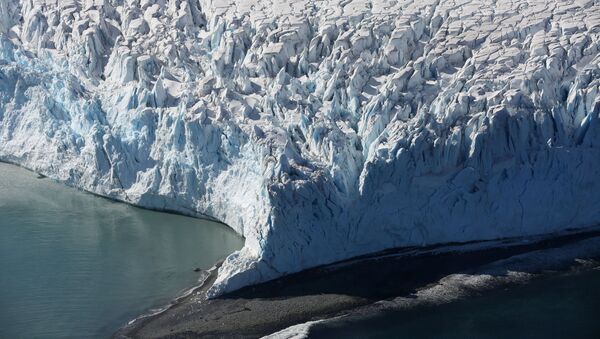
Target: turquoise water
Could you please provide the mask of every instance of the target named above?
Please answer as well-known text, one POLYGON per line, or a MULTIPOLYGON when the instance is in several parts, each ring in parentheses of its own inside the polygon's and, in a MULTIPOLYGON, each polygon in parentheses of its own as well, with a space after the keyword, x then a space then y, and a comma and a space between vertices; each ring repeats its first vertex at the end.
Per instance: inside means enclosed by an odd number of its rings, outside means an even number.
POLYGON ((197 283, 201 273, 194 272, 195 268, 208 269, 217 261, 243 246, 243 240, 227 227, 217 223, 180 216, 144 210, 91 195, 56 183, 48 179, 38 179, 36 175, 14 166, 0 163, 0 338, 93 338, 110 336, 119 326, 150 308, 166 304, 179 293, 197 283))
POLYGON ((595 339, 600 338, 600 271, 592 270, 583 273, 545 277, 527 284, 494 291, 460 301, 436 307, 424 307, 411 310, 393 312, 356 321, 341 321, 318 326, 311 330, 309 338, 443 338, 451 339, 466 338, 544 338, 586 338, 595 339))

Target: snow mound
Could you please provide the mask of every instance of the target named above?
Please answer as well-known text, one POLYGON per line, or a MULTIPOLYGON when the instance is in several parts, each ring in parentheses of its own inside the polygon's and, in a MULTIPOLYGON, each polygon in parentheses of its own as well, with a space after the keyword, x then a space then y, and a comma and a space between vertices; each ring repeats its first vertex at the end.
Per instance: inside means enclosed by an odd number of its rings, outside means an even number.
POLYGON ((586 227, 600 222, 600 5, 595 1, 476 1, 332 0, 314 1, 148 0, 24 1, 0 1, 0 160, 14 162, 81 189, 139 205, 221 220, 246 237, 245 248, 227 258, 210 293, 214 296, 310 267, 393 247, 535 235, 586 227))

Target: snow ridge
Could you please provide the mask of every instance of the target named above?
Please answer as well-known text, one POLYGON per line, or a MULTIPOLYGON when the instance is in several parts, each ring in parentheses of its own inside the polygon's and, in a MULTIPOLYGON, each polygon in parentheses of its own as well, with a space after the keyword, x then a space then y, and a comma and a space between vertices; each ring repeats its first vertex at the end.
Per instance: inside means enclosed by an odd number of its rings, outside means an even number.
POLYGON ((213 296, 314 266, 393 247, 543 234, 600 223, 600 95, 600 3, 592 0, 562 1, 520 1, 458 0, 454 1, 336 0, 311 1, 151 0, 19 0, 0 2, 0 160, 11 161, 82 189, 150 208, 166 209, 221 220, 246 237, 245 248, 227 258, 211 291, 213 296))

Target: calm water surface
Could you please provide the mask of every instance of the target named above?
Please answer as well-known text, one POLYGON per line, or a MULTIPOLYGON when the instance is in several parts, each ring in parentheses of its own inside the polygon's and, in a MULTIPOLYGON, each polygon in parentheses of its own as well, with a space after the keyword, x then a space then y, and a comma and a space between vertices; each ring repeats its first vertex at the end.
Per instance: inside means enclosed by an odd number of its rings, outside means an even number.
POLYGON ((36 175, 14 166, 0 163, 0 338, 70 338, 107 337, 127 321, 153 307, 164 305, 179 293, 197 283, 201 273, 193 272, 195 268, 208 269, 217 261, 243 246, 243 240, 225 226, 213 222, 144 210, 91 195, 58 184, 48 179, 38 179, 36 175))
POLYGON ((393 312, 352 322, 344 321, 318 326, 311 330, 309 338, 444 338, 452 339, 467 338, 586 338, 595 339, 600 338, 600 270, 592 270, 583 273, 546 277, 527 284, 485 293, 479 296, 440 306, 417 308, 412 310, 393 312))

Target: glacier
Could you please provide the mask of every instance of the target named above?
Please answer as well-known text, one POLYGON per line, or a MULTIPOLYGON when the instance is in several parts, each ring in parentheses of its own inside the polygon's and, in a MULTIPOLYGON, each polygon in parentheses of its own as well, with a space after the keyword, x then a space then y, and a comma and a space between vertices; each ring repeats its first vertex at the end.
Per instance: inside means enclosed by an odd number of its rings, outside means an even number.
POLYGON ((503 1, 481 0, 243 0, 1 0, 0 9, 0 158, 86 191, 144 207, 221 220, 246 238, 245 247, 225 260, 209 293, 212 297, 301 270, 391 248, 550 234, 588 228, 600 223, 600 1, 588 0, 521 0, 503 1))

